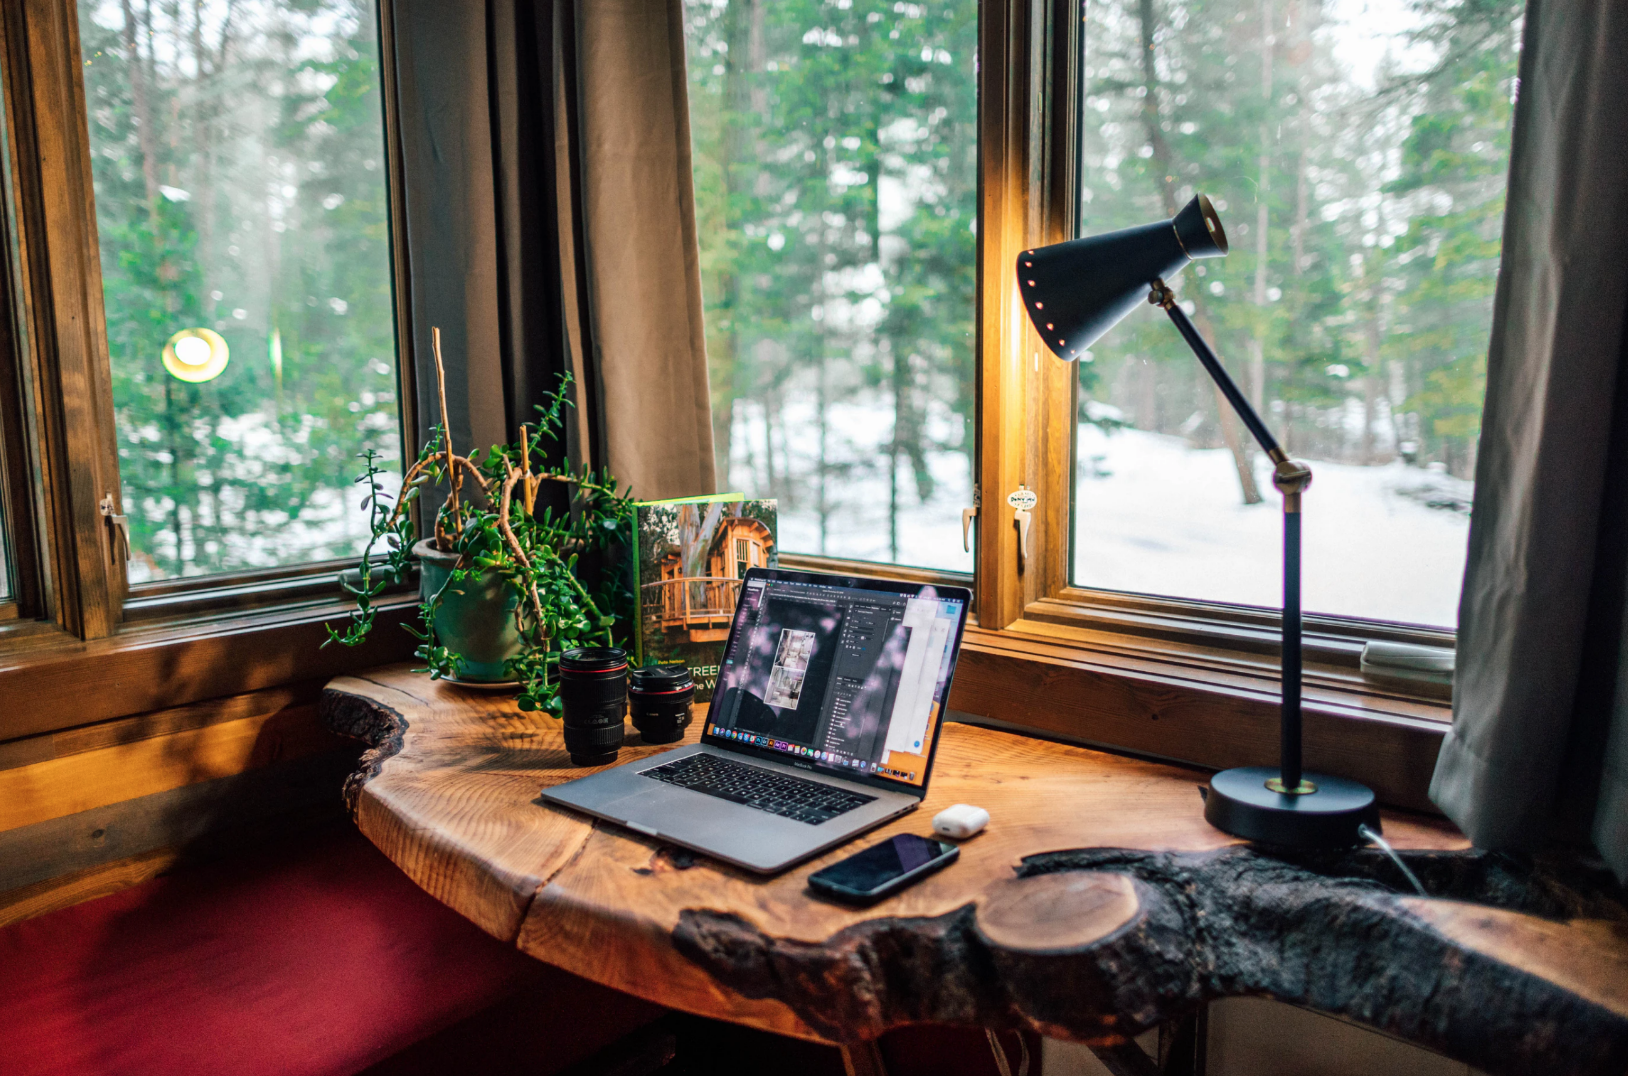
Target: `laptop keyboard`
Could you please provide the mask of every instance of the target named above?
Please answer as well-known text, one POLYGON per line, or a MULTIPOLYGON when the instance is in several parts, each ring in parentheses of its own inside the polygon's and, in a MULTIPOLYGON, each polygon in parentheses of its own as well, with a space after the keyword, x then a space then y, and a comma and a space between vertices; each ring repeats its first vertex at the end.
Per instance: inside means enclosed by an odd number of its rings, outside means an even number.
POLYGON ((662 765, 640 771, 641 775, 791 819, 816 825, 873 801, 875 797, 706 754, 696 754, 662 765))

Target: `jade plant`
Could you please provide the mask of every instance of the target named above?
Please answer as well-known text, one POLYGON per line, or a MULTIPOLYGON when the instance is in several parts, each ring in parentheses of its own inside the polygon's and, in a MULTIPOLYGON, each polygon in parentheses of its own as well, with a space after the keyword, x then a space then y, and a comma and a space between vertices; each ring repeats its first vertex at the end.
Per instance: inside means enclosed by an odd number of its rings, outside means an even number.
POLYGON ((631 500, 608 471, 574 470, 569 460, 546 466, 545 448, 560 441, 572 380, 568 371, 538 410, 537 422, 520 426, 518 440, 464 456, 453 452, 449 431, 439 329, 433 331, 441 420, 403 477, 400 494, 394 499, 379 480, 384 471, 375 452, 364 453, 365 471, 356 481, 368 490, 362 503, 370 512, 371 534, 357 568, 342 584, 357 604, 342 630, 327 625, 328 643, 356 646, 372 632, 379 598, 408 575, 417 531, 413 507, 427 488, 446 490, 433 522, 434 548, 460 558, 444 586, 420 603, 420 626, 404 625, 420 642, 415 652, 432 679, 457 676, 463 659, 436 637, 435 616, 444 592, 493 572, 519 596, 513 613, 521 644, 520 653, 506 662, 505 672, 520 684, 519 709, 558 711, 557 664, 563 650, 590 645, 618 645, 617 623, 632 604, 617 572, 607 567, 620 543, 631 500), (544 483, 561 483, 570 488, 569 505, 561 512, 535 506, 544 483))

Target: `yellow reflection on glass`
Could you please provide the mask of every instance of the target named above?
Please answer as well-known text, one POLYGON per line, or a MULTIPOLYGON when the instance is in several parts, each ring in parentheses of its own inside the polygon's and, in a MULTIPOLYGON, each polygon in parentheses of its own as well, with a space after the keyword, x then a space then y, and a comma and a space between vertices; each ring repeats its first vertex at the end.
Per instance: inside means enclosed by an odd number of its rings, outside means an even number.
POLYGON ((162 353, 162 360, 166 370, 176 378, 186 382, 199 383, 214 379, 223 371, 229 360, 229 350, 226 342, 218 333, 206 328, 188 328, 175 333, 167 342, 162 353))

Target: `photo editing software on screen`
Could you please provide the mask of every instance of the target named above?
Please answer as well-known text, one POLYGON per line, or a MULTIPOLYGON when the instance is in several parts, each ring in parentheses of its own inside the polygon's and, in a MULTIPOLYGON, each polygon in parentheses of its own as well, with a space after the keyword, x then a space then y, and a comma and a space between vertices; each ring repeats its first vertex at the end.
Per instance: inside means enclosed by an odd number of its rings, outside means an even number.
POLYGON ((937 598, 929 587, 916 594, 754 578, 744 587, 736 616, 742 620, 724 660, 709 720, 710 735, 802 758, 817 766, 919 785, 924 784, 934 729, 945 704, 955 636, 962 618, 962 601, 937 598))

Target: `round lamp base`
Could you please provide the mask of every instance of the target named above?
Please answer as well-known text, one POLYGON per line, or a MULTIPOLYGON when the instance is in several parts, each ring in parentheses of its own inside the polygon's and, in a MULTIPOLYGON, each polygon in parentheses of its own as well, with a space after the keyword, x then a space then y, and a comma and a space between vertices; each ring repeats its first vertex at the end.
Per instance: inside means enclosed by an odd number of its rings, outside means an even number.
POLYGON ((1226 833, 1249 840, 1300 848, 1344 848, 1363 843, 1357 827, 1365 824, 1378 832, 1380 821, 1374 793, 1362 784, 1342 778, 1307 773, 1303 781, 1315 787, 1315 791, 1291 795, 1268 788, 1268 782, 1278 783, 1279 770, 1268 767, 1247 767, 1220 771, 1212 777, 1205 795, 1205 820, 1226 833))

